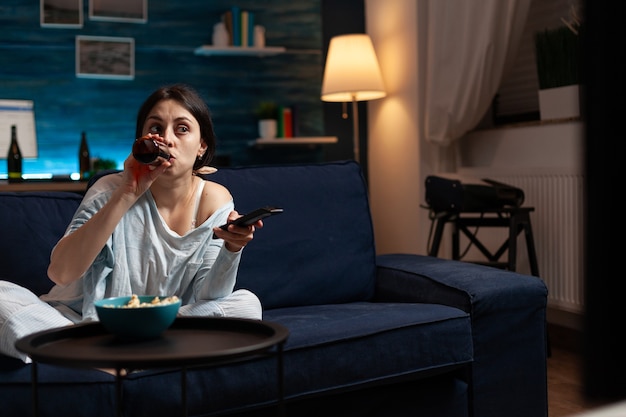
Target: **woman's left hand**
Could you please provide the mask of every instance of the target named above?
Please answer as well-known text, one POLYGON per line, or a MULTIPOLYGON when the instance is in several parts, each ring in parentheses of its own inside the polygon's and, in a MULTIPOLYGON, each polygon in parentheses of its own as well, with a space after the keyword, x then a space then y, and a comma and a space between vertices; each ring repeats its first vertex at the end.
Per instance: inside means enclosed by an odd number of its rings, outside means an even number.
MULTIPOLYGON (((226 248, 227 249, 232 252, 237 252, 247 245, 253 238, 255 230, 263 227, 263 220, 259 220, 250 226, 238 226, 230 224, 227 230, 224 230, 219 227, 213 229, 215 236, 224 240, 226 248)), ((232 211, 228 217, 228 223, 229 223, 242 216, 236 211, 232 211)))

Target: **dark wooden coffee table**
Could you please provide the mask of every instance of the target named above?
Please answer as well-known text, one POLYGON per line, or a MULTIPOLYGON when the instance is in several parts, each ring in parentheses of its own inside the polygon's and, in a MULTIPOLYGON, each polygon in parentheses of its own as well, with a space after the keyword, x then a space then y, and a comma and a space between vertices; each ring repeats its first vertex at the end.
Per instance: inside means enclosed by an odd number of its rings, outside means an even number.
POLYGON ((122 386, 124 375, 123 370, 132 369, 167 368, 181 368, 182 415, 187 416, 186 371, 188 367, 221 365, 259 356, 275 355, 277 359, 277 407, 283 413, 283 346, 289 334, 285 327, 274 322, 242 319, 189 317, 176 319, 172 326, 158 338, 132 342, 121 340, 109 332, 99 322, 94 322, 38 332, 16 341, 16 348, 32 357, 33 408, 35 417, 39 414, 37 362, 71 367, 88 368, 113 368, 116 372, 116 386, 117 416, 122 415, 122 386))

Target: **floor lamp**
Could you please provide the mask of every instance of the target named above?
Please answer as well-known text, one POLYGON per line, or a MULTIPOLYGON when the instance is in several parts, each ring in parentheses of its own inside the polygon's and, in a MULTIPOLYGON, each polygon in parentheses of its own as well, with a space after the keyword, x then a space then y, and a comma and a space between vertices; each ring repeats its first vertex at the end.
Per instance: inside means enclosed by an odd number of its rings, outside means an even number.
POLYGON ((367 34, 348 34, 333 37, 330 41, 323 79, 321 97, 322 101, 331 102, 352 102, 353 116, 353 135, 354 157, 358 163, 360 159, 359 144, 358 111, 357 102, 381 98, 386 96, 378 62, 371 39, 367 34))

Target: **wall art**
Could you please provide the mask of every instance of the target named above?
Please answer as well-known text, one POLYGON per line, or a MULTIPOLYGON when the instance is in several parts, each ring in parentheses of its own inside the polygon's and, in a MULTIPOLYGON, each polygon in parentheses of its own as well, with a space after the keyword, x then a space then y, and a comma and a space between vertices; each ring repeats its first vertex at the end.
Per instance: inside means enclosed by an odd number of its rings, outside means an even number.
POLYGON ((109 21, 138 23, 143 23, 147 22, 147 0, 89 0, 89 18, 92 20, 109 21))
POLYGON ((134 38, 110 37, 76 36, 76 76, 82 78, 116 79, 127 80, 134 80, 134 38))
POLYGON ((40 23, 42 27, 61 28, 81 28, 83 25, 83 0, 40 0, 40 23))

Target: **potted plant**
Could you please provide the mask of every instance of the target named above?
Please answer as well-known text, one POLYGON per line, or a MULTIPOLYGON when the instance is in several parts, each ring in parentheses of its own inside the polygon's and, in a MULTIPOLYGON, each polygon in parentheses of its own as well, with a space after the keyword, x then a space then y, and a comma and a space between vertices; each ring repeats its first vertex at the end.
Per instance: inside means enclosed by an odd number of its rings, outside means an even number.
POLYGON ((576 9, 572 9, 570 21, 563 20, 565 25, 554 29, 546 30, 535 34, 535 53, 539 86, 539 98, 541 120, 574 117, 580 116, 579 93, 580 79, 579 75, 580 45, 580 34, 581 24, 576 9))
POLYGON ((271 139, 276 138, 277 132, 278 106, 273 101, 263 101, 256 107, 255 114, 258 120, 259 136, 264 139, 271 139))

